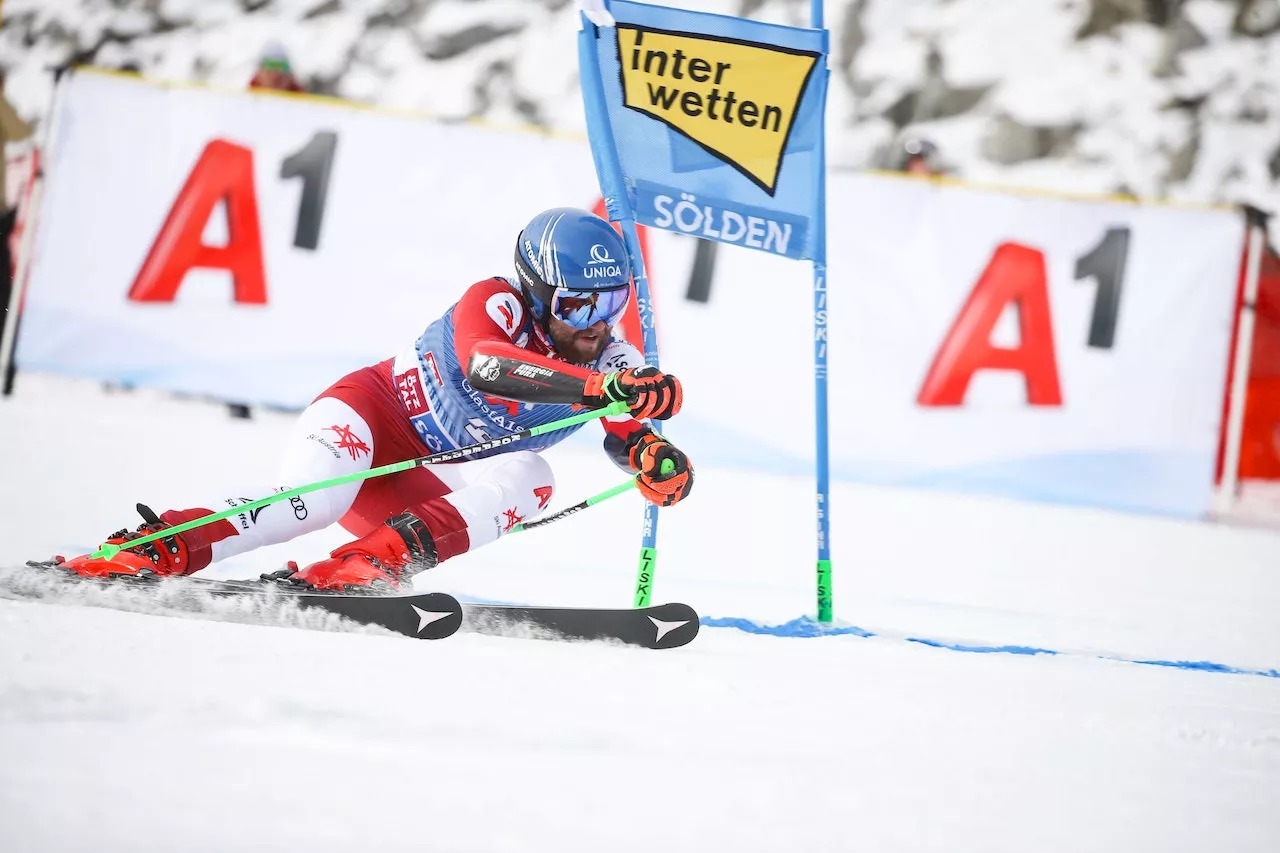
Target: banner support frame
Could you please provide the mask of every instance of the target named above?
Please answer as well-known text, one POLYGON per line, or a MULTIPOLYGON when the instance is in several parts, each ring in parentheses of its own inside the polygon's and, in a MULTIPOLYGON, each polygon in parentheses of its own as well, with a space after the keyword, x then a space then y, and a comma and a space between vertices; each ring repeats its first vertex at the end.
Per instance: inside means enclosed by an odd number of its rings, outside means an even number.
POLYGON ((1263 225, 1246 216, 1248 243, 1245 271, 1245 281, 1238 308, 1239 325, 1236 340, 1236 348, 1231 360, 1231 385, 1229 391, 1229 405, 1225 433, 1226 446, 1224 451, 1219 513, 1228 515, 1235 507, 1240 486, 1239 469, 1242 446, 1249 371, 1256 320, 1256 302, 1259 294, 1262 252, 1266 237, 1263 225))
POLYGON ((16 364, 21 308, 24 302, 32 261, 36 246, 36 237, 42 217, 45 187, 58 138, 56 131, 60 124, 62 99, 65 81, 75 70, 62 67, 54 73, 53 92, 48 121, 44 123, 41 144, 32 143, 35 169, 28 199, 27 215, 14 266, 8 305, 0 307, 8 310, 0 318, 0 397, 12 396, 15 381, 16 364))

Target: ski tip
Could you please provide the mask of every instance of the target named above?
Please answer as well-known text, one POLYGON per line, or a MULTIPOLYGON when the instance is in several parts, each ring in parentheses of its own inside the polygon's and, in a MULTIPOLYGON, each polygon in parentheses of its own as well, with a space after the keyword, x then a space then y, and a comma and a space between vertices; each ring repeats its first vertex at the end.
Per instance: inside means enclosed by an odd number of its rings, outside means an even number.
POLYGON ((469 603, 464 606, 467 630, 476 633, 502 635, 530 639, 613 642, 657 650, 675 648, 688 644, 697 636, 700 626, 698 614, 692 607, 677 602, 641 608, 566 608, 538 606, 469 603))
POLYGON ((450 636, 457 632, 461 626, 463 618, 463 612, 460 604, 455 598, 443 593, 431 593, 424 597, 423 606, 411 604, 414 614, 418 619, 418 627, 409 635, 422 639, 442 639, 450 636))
POLYGON ((696 638, 700 629, 700 618, 696 611, 689 605, 674 602, 655 606, 646 609, 646 616, 655 629, 655 636, 651 645, 646 647, 660 650, 680 647, 688 644, 696 638))

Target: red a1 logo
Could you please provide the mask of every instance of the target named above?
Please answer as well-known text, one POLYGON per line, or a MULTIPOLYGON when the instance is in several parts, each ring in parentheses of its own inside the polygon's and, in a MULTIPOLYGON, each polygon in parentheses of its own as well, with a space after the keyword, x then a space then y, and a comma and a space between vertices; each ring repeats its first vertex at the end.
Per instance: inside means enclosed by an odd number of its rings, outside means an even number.
MULTIPOLYGON (((179 192, 128 293, 129 300, 144 302, 173 302, 188 272, 194 268, 221 269, 231 273, 235 303, 266 304, 267 298, 263 245, 255 180, 253 150, 219 138, 207 143, 179 192), (228 238, 224 246, 205 245, 203 234, 220 201, 225 206, 228 238)), ((333 131, 317 131, 305 146, 282 160, 279 177, 303 179, 293 244, 297 248, 313 251, 318 247, 337 139, 333 131)))
MULTIPOLYGON (((918 405, 934 407, 963 405, 970 382, 979 370, 999 370, 1020 372, 1025 379, 1027 404, 1035 406, 1062 406, 1063 400, 1057 360, 1044 252, 1012 241, 998 246, 942 342, 917 396, 918 405), (1016 348, 998 347, 991 343, 991 336, 1000 318, 1010 304, 1017 309, 1020 342, 1016 348)), ((1076 261, 1075 279, 1097 278, 1098 286, 1087 345, 1091 348, 1109 350, 1114 346, 1121 290, 1128 256, 1130 229, 1122 227, 1108 229, 1100 243, 1076 261)))
POLYGON ((249 149, 217 138, 207 144, 174 202, 129 291, 129 300, 148 302, 173 302, 185 275, 193 268, 225 269, 232 275, 235 302, 264 304, 267 300, 259 213, 253 175, 253 152, 249 149), (225 202, 228 238, 225 246, 208 246, 203 241, 204 231, 219 202, 225 202))
POLYGON ((977 371, 986 369, 1018 371, 1025 377, 1028 402, 1032 405, 1061 406, 1062 398, 1056 361, 1044 255, 1038 250, 1015 243, 1004 243, 997 248, 939 349, 917 397, 921 406, 957 406, 962 404, 970 382, 977 371), (1015 348, 998 347, 991 343, 991 334, 1009 304, 1017 306, 1020 344, 1015 348))

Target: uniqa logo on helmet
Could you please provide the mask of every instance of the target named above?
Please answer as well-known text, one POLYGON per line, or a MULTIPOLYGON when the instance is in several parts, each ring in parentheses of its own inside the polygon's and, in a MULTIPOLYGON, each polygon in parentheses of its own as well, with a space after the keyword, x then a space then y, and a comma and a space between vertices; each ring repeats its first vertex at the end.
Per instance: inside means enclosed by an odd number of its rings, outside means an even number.
POLYGON ((601 244, 593 244, 589 251, 590 259, 587 266, 583 268, 583 276, 588 279, 613 278, 621 277, 623 273, 621 267, 614 258, 610 256, 606 247, 601 244))

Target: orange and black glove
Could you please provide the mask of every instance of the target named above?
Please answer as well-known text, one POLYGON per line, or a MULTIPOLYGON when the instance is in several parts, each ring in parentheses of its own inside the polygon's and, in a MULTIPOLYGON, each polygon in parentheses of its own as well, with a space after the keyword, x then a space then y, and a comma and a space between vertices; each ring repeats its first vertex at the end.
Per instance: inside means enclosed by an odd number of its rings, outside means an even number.
POLYGON ((637 472, 637 485, 644 497, 651 502, 664 507, 676 504, 690 494, 695 472, 686 455, 663 437, 646 429, 639 432, 629 447, 629 457, 631 465, 637 472))
POLYGON ((615 402, 627 401, 631 415, 639 420, 650 419, 665 420, 678 413, 682 405, 682 388, 678 379, 651 366, 644 366, 607 373, 593 372, 587 379, 583 394, 583 404, 593 407, 603 407, 615 402))

